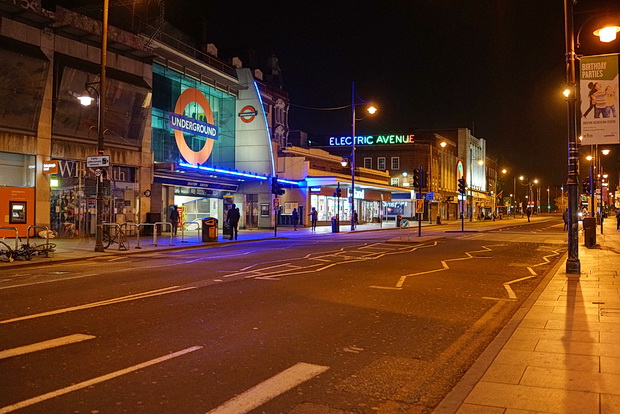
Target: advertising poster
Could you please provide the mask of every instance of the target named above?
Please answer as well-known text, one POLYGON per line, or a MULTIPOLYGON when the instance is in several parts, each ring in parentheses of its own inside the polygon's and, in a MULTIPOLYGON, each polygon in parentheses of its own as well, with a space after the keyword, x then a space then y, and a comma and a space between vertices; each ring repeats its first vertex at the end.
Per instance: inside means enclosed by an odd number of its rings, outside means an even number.
POLYGON ((618 119, 618 55, 606 55, 604 56, 591 56, 581 58, 580 63, 581 129, 582 145, 609 144, 620 144, 620 137, 618 119))

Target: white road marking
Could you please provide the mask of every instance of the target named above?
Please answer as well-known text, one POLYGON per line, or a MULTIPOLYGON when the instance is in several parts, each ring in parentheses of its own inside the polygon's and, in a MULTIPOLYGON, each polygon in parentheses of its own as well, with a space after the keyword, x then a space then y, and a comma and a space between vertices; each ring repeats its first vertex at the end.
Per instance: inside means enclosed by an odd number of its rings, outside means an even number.
POLYGON ((82 382, 54 391, 26 400, 17 403, 12 405, 0 408, 0 414, 4 414, 50 399, 78 390, 89 387, 108 380, 166 361, 195 351, 201 349, 203 346, 195 346, 171 354, 148 361, 117 371, 82 382))
POLYGON ((514 292, 509 285, 518 282, 536 277, 536 275, 532 275, 534 276, 529 276, 510 281, 503 284, 507 292, 510 299, 515 299, 517 298, 514 292))
MULTIPOLYGON (((471 254, 472 253, 489 252, 493 250, 485 246, 481 246, 483 250, 479 250, 463 253, 468 257, 462 257, 458 258, 448 259, 440 261, 442 268, 408 274, 400 277, 394 288, 388 287, 382 287, 374 285, 373 286, 369 286, 370 288, 385 289, 401 290, 407 278, 412 276, 416 276, 444 271, 451 269, 446 262, 453 261, 457 261, 475 259, 485 259, 491 257, 476 257, 471 254)), ((422 247, 431 247, 429 246, 419 246, 422 247)), ((434 245, 436 247, 436 241, 434 245)))
POLYGON ((179 292, 194 289, 197 287, 190 287, 182 288, 178 286, 173 286, 171 287, 120 297, 97 302, 90 303, 82 305, 45 312, 0 321, 0 324, 5 324, 42 317, 60 314, 80 310, 109 305, 128 301, 141 299, 156 296, 179 292))
POLYGON ((95 336, 82 334, 75 334, 50 340, 44 341, 29 345, 0 351, 0 359, 3 359, 34 352, 70 344, 96 338, 95 336))
POLYGON ((229 400, 218 407, 208 412, 208 414, 239 414, 246 413, 254 409, 300 384, 328 370, 329 367, 305 363, 298 363, 293 366, 266 380, 258 384, 254 387, 229 400))
POLYGON ((15 288, 35 285, 63 281, 95 276, 99 275, 94 273, 92 274, 87 274, 75 276, 58 278, 59 279, 49 279, 40 281, 23 283, 9 286, 0 287, 0 290, 12 289, 15 288))

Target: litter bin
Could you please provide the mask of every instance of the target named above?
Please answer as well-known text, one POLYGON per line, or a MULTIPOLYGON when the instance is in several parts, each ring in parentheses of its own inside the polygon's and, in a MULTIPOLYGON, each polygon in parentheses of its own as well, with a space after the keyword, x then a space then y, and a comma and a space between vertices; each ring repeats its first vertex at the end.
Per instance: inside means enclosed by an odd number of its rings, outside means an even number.
POLYGON ((218 218, 208 217, 207 218, 203 218, 202 223, 202 242, 218 241, 218 218))
POLYGON ((339 231, 339 218, 337 217, 332 217, 331 220, 331 227, 332 233, 338 233, 339 231))
POLYGON ((596 246, 596 217, 584 217, 583 220, 584 244, 588 248, 596 246))
POLYGON ((401 227, 402 215, 397 215, 396 218, 396 227, 401 227))

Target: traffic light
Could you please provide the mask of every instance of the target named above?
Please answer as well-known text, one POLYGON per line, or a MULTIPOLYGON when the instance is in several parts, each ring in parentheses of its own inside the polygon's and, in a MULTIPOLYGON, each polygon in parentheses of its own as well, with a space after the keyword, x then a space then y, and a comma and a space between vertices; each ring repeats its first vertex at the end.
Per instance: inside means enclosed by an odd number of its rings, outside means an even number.
POLYGON ((590 184, 589 179, 587 179, 583 181, 583 190, 584 194, 590 194, 590 184))
POLYGON ((340 197, 342 196, 342 192, 341 188, 337 188, 336 193, 336 197, 340 197))
POLYGON ((271 190, 272 194, 277 194, 279 189, 279 184, 277 180, 277 176, 273 176, 271 179, 271 190))
POLYGON ((420 186, 420 176, 421 172, 419 168, 417 168, 413 170, 413 187, 415 188, 419 188, 420 186))
POLYGON ((271 180, 271 190, 272 194, 279 196, 280 195, 284 195, 286 190, 282 189, 281 185, 278 181, 278 177, 277 176, 273 176, 271 180))
POLYGON ((458 192, 461 194, 465 194, 465 190, 466 186, 465 183, 465 179, 462 177, 458 179, 458 192))

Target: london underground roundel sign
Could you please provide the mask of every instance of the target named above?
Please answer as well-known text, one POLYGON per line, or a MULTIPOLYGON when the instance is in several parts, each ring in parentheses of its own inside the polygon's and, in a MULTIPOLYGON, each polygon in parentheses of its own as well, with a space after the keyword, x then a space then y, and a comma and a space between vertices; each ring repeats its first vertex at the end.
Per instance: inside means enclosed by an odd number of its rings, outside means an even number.
POLYGON ((246 123, 251 123, 255 118, 258 114, 257 110, 252 106, 248 105, 241 109, 241 110, 239 114, 238 115, 243 122, 246 123))
MULTIPOLYGON (((177 146, 181 154, 187 163, 195 165, 204 163, 210 157, 213 147, 214 141, 218 139, 218 128, 215 124, 212 110, 204 94, 200 91, 194 88, 189 88, 182 92, 177 101, 175 106, 174 113, 170 113, 168 122, 169 128, 173 129, 177 146), (189 147, 184 136, 184 132, 200 136, 205 137, 205 142, 203 146, 200 150, 196 151, 189 147), (186 107, 191 104, 196 104, 202 108, 203 114, 189 118, 184 115, 186 107)), ((199 113, 196 109, 195 114, 199 113)))

